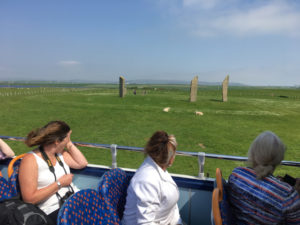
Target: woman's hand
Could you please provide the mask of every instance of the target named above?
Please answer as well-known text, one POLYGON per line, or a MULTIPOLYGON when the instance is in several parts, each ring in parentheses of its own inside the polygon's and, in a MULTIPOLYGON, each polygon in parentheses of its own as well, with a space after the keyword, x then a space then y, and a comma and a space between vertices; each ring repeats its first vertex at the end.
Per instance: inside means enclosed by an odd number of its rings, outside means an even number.
POLYGON ((294 187, 298 192, 300 196, 300 178, 296 178, 296 183, 294 187))
POLYGON ((61 183, 62 188, 63 187, 69 186, 72 182, 73 176, 75 175, 71 174, 66 174, 64 175, 57 180, 61 183))
POLYGON ((69 150, 72 146, 73 144, 71 140, 71 136, 72 130, 70 130, 69 133, 68 132, 66 139, 67 137, 67 141, 66 148, 69 150))
POLYGON ((80 151, 72 142, 70 136, 72 132, 72 129, 68 134, 66 138, 67 140, 67 142, 65 146, 68 149, 63 154, 64 159, 68 166, 75 169, 81 169, 87 166, 88 163, 86 159, 82 153, 80 151))

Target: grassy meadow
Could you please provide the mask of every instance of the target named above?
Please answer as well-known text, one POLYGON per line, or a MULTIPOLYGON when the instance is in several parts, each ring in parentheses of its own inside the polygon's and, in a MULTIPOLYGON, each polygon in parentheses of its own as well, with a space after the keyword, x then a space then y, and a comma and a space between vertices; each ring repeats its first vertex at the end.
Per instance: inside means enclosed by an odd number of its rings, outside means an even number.
MULTIPOLYGON (((300 161, 300 89, 241 87, 229 87, 228 102, 221 102, 222 96, 221 88, 216 86, 199 86, 197 102, 189 103, 189 87, 185 85, 128 85, 126 98, 118 98, 118 85, 106 85, 82 84, 73 89, 74 85, 56 87, 52 86, 23 88, 0 88, 0 135, 25 137, 29 131, 43 125, 52 120, 65 120, 73 130, 72 141, 143 147, 153 132, 163 129, 176 136, 178 143, 178 150, 186 151, 214 153, 218 154, 246 156, 249 147, 254 138, 261 132, 265 130, 270 130, 276 133, 287 146, 285 160, 300 161), (202 111, 204 116, 196 116, 195 111, 202 111), (165 107, 171 107, 170 112, 162 112, 165 107), (137 89, 137 95, 133 95, 133 89, 137 89)), ((197 175, 198 171, 197 158, 177 156, 174 164, 168 171, 175 173, 197 175)), ((236 162, 214 159, 206 159, 205 166, 205 173, 209 173, 213 178, 216 167, 220 167, 225 177, 229 175, 233 168, 245 164, 241 162, 236 162)), ((110 165, 111 161, 110 151, 103 149, 81 148, 90 163, 110 165)), ((118 167, 138 168, 143 160, 144 154, 118 151, 118 167)), ((6 141, 18 155, 31 150, 21 142, 6 141)), ((281 166, 275 173, 281 175, 288 173, 293 176, 300 177, 300 169, 291 167, 281 166)))

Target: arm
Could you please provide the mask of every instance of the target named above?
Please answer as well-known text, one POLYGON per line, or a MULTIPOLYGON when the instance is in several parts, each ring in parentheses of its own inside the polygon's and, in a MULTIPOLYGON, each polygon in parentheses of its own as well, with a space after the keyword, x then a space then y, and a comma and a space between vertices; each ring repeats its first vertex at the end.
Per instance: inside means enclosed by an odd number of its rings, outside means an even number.
MULTIPOLYGON (((57 182, 54 182, 46 187, 45 187, 41 189, 37 189, 38 170, 38 166, 35 159, 34 155, 30 154, 26 154, 26 155, 22 160, 20 165, 19 174, 19 181, 21 192, 22 197, 24 201, 29 203, 36 204, 48 198, 57 192, 59 189, 57 182)), ((72 181, 73 174, 68 174, 59 178, 58 180, 61 184, 64 187, 69 185, 72 181)))
POLYGON ((296 183, 294 187, 298 192, 300 196, 300 178, 296 178, 296 183))
POLYGON ((293 190, 288 198, 285 199, 285 207, 284 211, 286 218, 285 224, 300 224, 300 197, 297 191, 293 190))
POLYGON ((87 166, 88 164, 88 163, 85 157, 75 145, 70 140, 67 145, 67 147, 66 145, 67 151, 64 151, 62 155, 63 155, 65 161, 69 167, 76 169, 81 169, 87 166))
POLYGON ((175 210, 174 215, 174 219, 173 219, 176 224, 179 225, 183 225, 183 223, 179 213, 179 209, 177 203, 176 206, 174 210, 175 210))
POLYGON ((70 137, 72 132, 71 130, 68 134, 67 139, 68 137, 68 141, 66 145, 67 151, 64 151, 62 154, 64 158, 64 160, 67 164, 70 167, 74 169, 81 169, 87 166, 88 163, 85 157, 80 151, 72 142, 70 137))
POLYGON ((13 151, 1 138, 0 140, 0 151, 2 151, 6 157, 10 157, 10 158, 15 156, 14 152, 13 151))
POLYGON ((136 214, 137 216, 137 224, 142 225, 146 225, 154 224, 156 215, 160 205, 159 192, 160 194, 159 188, 152 184, 153 183, 140 182, 136 184, 134 188, 137 199, 137 210, 136 214))

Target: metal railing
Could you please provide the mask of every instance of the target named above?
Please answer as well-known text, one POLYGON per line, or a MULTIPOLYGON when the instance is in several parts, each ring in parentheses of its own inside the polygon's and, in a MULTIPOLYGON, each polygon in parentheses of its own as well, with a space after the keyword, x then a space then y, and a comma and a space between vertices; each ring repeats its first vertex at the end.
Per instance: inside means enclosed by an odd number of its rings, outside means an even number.
MULTIPOLYGON (((199 171, 198 175, 199 179, 205 179, 204 172, 205 157, 206 158, 219 159, 235 161, 247 161, 247 157, 236 156, 230 155, 215 154, 202 152, 196 152, 180 151, 176 150, 176 155, 193 157, 197 157, 198 159, 199 171)), ((106 149, 110 149, 112 156, 112 168, 116 168, 117 166, 117 151, 120 150, 131 151, 143 153, 144 148, 138 147, 123 146, 119 146, 115 144, 110 144, 112 145, 106 144, 87 143, 83 142, 72 142, 77 146, 84 147, 97 148, 106 149)), ((281 165, 289 166, 293 166, 300 167, 300 162, 282 160, 281 165)), ((23 141, 26 139, 23 137, 1 136, 0 134, 0 138, 3 139, 18 141, 23 141)))

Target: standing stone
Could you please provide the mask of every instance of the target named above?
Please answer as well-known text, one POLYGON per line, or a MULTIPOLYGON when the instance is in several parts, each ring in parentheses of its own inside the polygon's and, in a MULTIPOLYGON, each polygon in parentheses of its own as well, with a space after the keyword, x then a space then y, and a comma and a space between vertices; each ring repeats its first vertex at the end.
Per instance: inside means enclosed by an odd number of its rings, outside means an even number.
POLYGON ((198 82, 198 76, 195 76, 191 82, 190 91, 190 102, 196 102, 197 98, 198 82))
POLYGON ((125 82, 125 78, 122 76, 120 76, 119 79, 119 95, 120 97, 124 97, 126 93, 125 82))
POLYGON ((228 89, 229 79, 229 75, 227 75, 224 80, 222 84, 222 98, 223 102, 227 102, 228 98, 227 100, 228 89))

